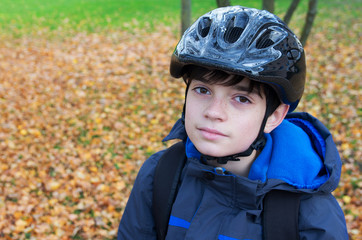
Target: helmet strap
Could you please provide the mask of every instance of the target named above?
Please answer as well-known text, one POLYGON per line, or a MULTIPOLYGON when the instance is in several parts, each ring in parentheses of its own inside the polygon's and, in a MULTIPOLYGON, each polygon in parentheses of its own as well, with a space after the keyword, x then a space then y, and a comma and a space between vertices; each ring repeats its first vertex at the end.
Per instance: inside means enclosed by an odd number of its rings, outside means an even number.
POLYGON ((182 116, 183 117, 181 117, 183 125, 185 125, 185 117, 186 105, 187 95, 190 84, 188 84, 186 85, 185 98, 183 107, 182 116))

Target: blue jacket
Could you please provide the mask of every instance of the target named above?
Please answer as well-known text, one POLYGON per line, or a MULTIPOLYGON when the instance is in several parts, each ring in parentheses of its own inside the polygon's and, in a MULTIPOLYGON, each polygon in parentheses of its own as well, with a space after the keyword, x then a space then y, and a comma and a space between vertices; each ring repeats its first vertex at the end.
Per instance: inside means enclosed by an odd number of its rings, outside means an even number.
MULTIPOLYGON (((348 238, 344 215, 336 200, 331 193, 338 186, 341 170, 341 163, 338 152, 329 131, 315 118, 306 113, 292 113, 270 134, 266 134, 267 144, 252 165, 248 178, 235 175, 227 171, 223 174, 218 174, 213 167, 202 163, 199 158, 199 154, 187 137, 183 124, 179 120, 175 125, 165 140, 177 138, 184 140, 186 148, 187 161, 182 173, 182 182, 172 209, 166 240, 188 239, 248 240, 262 240, 262 221, 263 199, 266 193, 273 189, 278 189, 304 193, 301 199, 299 215, 299 232, 301 240, 310 239, 343 240, 348 238)), ((153 240, 157 238, 151 209, 152 203, 152 187, 155 167, 163 151, 151 156, 140 169, 121 221, 118 232, 118 240, 153 240)))

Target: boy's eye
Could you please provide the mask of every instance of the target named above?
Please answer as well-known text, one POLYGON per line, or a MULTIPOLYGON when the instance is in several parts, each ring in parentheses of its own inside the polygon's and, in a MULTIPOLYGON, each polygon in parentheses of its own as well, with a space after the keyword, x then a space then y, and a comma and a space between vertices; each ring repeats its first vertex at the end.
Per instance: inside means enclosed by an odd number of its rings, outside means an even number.
POLYGON ((209 90, 203 87, 197 87, 194 89, 197 93, 202 94, 209 94, 210 93, 209 90))
POLYGON ((237 102, 244 103, 250 103, 251 101, 247 98, 243 96, 238 96, 235 98, 237 102))

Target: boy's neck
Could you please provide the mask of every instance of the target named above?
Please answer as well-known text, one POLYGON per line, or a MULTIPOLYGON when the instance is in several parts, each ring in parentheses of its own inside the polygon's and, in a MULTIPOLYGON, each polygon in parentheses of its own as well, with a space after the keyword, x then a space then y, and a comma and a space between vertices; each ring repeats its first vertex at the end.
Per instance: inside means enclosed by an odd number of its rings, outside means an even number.
POLYGON ((244 157, 239 157, 240 161, 229 161, 225 164, 221 164, 216 161, 210 160, 207 161, 207 164, 212 166, 225 168, 228 171, 233 173, 233 174, 245 177, 248 177, 250 169, 254 161, 257 157, 259 154, 259 150, 258 152, 254 150, 250 156, 244 157))

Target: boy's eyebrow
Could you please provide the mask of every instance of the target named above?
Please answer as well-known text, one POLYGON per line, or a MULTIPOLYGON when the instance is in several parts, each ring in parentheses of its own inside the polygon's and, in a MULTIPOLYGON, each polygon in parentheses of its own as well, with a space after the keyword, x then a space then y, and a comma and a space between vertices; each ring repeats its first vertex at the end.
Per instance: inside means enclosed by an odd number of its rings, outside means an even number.
POLYGON ((233 88, 238 91, 242 91, 252 93, 256 92, 255 88, 252 89, 252 91, 250 91, 250 87, 248 86, 234 85, 233 88))

